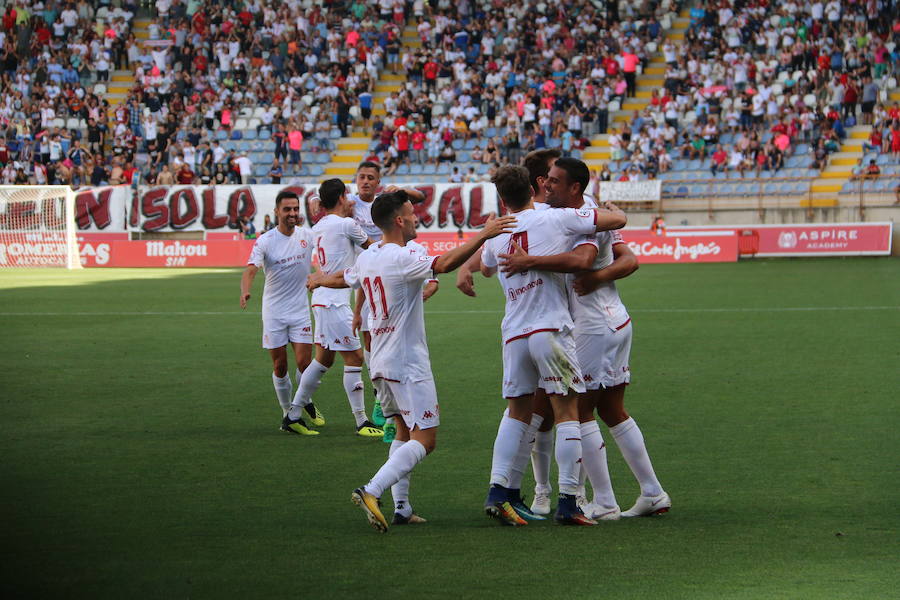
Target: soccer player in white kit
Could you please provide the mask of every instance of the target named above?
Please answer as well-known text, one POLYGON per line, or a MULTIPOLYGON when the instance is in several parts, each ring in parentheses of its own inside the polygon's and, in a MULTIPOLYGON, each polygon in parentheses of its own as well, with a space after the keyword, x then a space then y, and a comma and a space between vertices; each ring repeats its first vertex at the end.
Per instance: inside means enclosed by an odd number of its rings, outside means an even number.
MULTIPOLYGON (((557 424, 556 457, 559 469, 559 500, 555 518, 559 523, 577 525, 596 525, 595 521, 585 517, 575 501, 581 457, 581 443, 576 400, 568 391, 584 392, 572 331, 574 326, 569 311, 565 274, 536 270, 512 275, 501 272, 499 278, 506 295, 506 308, 502 325, 503 343, 503 394, 509 404, 508 414, 503 417, 495 442, 491 473, 491 485, 485 505, 485 512, 507 524, 522 525, 526 523, 510 505, 510 474, 523 445, 532 419, 534 393, 540 387, 550 398, 557 424)), ((621 210, 534 210, 528 173, 524 167, 505 166, 500 168, 492 179, 503 202, 519 219, 514 231, 486 243, 481 256, 482 272, 486 277, 495 274, 502 256, 520 248, 536 255, 557 255, 568 252, 577 245, 594 243, 588 236, 600 231, 624 227, 627 220, 621 210)), ((594 258, 592 253, 589 260, 569 265, 572 270, 583 268, 594 258)))
POLYGON ((405 191, 381 194, 372 205, 373 220, 383 232, 383 242, 373 244, 359 256, 354 266, 342 273, 328 275, 316 273, 309 280, 309 287, 362 287, 370 305, 369 325, 372 336, 372 359, 370 376, 378 389, 385 415, 397 417, 398 441, 402 434, 410 440, 392 448, 388 459, 367 484, 353 491, 351 498, 365 513, 370 524, 381 532, 387 531, 388 524, 380 509, 380 497, 385 490, 407 477, 414 467, 435 448, 439 414, 438 402, 430 362, 425 332, 422 289, 422 283, 436 274, 452 271, 473 255, 486 240, 510 230, 515 224, 515 217, 505 217, 489 221, 479 234, 460 246, 440 256, 428 256, 406 245, 415 238, 417 219, 405 191))
MULTIPOLYGON (((364 390, 361 376, 363 358, 360 341, 352 329, 353 314, 350 305, 350 291, 345 289, 318 288, 312 295, 312 306, 315 319, 315 357, 302 375, 292 404, 293 416, 300 416, 302 408, 310 402, 324 375, 333 364, 338 352, 344 361, 343 385, 356 423, 356 434, 365 437, 383 437, 383 431, 368 420, 365 413, 364 390)), ((328 212, 312 228, 319 269, 326 273, 341 272, 355 262, 357 248, 365 249, 372 241, 352 217, 353 203, 349 200, 345 184, 339 179, 328 179, 319 188, 319 204, 328 212)))
MULTIPOLYGON (((595 500, 584 509, 588 517, 605 520, 664 513, 671 507, 671 502, 655 475, 640 430, 624 409, 624 391, 630 380, 629 360, 632 335, 631 319, 619 296, 614 281, 632 274, 638 267, 636 258, 616 231, 596 233, 598 254, 590 269, 582 275, 569 277, 568 282, 571 312, 575 325, 576 349, 587 391, 579 395, 579 412, 583 456, 582 465, 592 484, 595 500), (641 496, 629 511, 621 514, 609 478, 605 445, 594 415, 595 410, 609 427, 628 464, 641 486, 641 496)), ((589 170, 582 161, 561 157, 551 168, 545 184, 545 196, 548 204, 556 208, 595 208, 597 203, 582 195, 589 178, 589 170)), ((538 268, 554 269, 553 257, 519 255, 507 257, 504 267, 513 272, 538 268)))
MULTIPOLYGON (((381 183, 380 167, 376 162, 364 161, 358 166, 355 178, 357 193, 349 195, 353 205, 353 217, 371 240, 380 241, 383 233, 372 220, 371 211, 376 192, 381 183)), ((370 361, 371 338, 368 327, 368 306, 364 299, 364 291, 361 287, 357 293, 353 321, 354 336, 357 330, 362 331, 364 356, 367 366, 370 361)), ((392 422, 385 422, 376 390, 376 397, 372 419, 377 426, 385 426, 385 441, 389 443, 393 441, 396 429, 392 422)), ((425 282, 423 292, 425 301, 438 290, 438 279, 433 279, 425 282)), ((415 203, 425 200, 424 194, 416 189, 403 189, 410 197, 411 202, 415 203)), ((400 190, 395 186, 388 186, 382 193, 388 193, 400 190)), ((417 244, 410 242, 424 252, 424 248, 417 244)))
POLYGON ((293 347, 297 369, 296 378, 298 383, 311 358, 312 326, 305 284, 311 268, 311 261, 314 248, 312 232, 299 226, 300 212, 299 198, 295 192, 283 191, 276 196, 275 212, 279 226, 261 235, 255 242, 241 280, 240 307, 246 309, 253 281, 259 269, 263 267, 266 277, 262 301, 263 347, 269 351, 273 362, 273 383, 283 414, 281 429, 287 432, 305 435, 318 435, 299 416, 291 422, 288 418, 291 405, 292 384, 287 371, 287 345, 289 341, 293 347))

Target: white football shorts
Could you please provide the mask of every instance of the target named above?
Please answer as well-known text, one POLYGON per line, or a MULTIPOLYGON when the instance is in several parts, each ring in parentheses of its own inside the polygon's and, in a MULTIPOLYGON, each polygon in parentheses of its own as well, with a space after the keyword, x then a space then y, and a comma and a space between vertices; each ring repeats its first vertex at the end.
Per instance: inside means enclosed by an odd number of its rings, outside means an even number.
POLYGON ((608 334, 575 334, 575 340, 578 359, 581 367, 585 385, 588 390, 594 390, 602 388, 608 388, 630 383, 630 352, 632 340, 632 326, 630 320, 624 327, 608 334))
POLYGON ((330 306, 313 305, 313 311, 315 322, 315 343, 326 349, 334 351, 353 351, 361 348, 359 338, 354 335, 352 329, 353 312, 348 305, 330 306))
POLYGON ((313 344, 312 325, 308 312, 290 320, 274 318, 263 318, 263 325, 262 348, 267 349, 273 349, 286 346, 288 342, 308 344, 313 344))
POLYGON ((433 379, 411 382, 402 382, 380 378, 372 380, 385 417, 398 416, 402 418, 407 426, 412 431, 416 425, 423 430, 440 426, 439 409, 436 389, 433 379))
POLYGON ((533 393, 538 388, 542 388, 549 394, 566 395, 570 389, 580 393, 585 391, 577 356, 574 338, 570 331, 538 331, 526 337, 522 337, 511 340, 503 346, 503 368, 504 372, 503 391, 504 398, 513 398, 533 393))

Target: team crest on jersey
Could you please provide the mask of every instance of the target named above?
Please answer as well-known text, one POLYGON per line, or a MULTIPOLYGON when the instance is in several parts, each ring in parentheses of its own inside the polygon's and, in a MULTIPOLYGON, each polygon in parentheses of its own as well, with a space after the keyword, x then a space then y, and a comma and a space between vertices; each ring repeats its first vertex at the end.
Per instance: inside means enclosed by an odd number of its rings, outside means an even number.
POLYGON ((302 248, 305 248, 309 245, 308 244, 306 240, 300 240, 300 244, 302 248))
POLYGON ((579 216, 587 218, 589 217, 593 217, 594 213, 594 211, 589 209, 577 209, 576 212, 579 216))

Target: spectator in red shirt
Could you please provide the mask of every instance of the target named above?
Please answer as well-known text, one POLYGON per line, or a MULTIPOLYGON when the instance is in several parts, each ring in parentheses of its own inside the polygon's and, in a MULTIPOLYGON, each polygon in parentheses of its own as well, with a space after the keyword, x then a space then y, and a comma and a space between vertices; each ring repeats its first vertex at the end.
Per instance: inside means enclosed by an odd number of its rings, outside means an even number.
POLYGON ((405 161, 408 166, 410 163, 409 150, 410 134, 405 125, 401 125, 398 129, 396 135, 396 141, 398 153, 398 161, 405 161))
POLYGON ((436 81, 440 67, 434 59, 430 59, 423 65, 423 72, 425 80, 426 88, 429 92, 435 91, 436 81))
POLYGON ((727 163, 728 155, 721 145, 717 143, 716 149, 713 153, 710 168, 712 176, 715 177, 718 171, 727 172, 727 163))
POLYGON ((426 135, 421 129, 421 127, 417 125, 412 134, 412 143, 413 157, 416 163, 421 164, 425 162, 425 143, 426 135))
POLYGON ((627 86, 627 97, 633 97, 636 93, 636 69, 640 61, 639 57, 629 50, 625 50, 622 52, 623 64, 623 70, 627 86))
POLYGON ((186 185, 193 183, 194 178, 195 174, 191 170, 187 163, 183 163, 182 166, 177 173, 176 179, 179 184, 186 185))

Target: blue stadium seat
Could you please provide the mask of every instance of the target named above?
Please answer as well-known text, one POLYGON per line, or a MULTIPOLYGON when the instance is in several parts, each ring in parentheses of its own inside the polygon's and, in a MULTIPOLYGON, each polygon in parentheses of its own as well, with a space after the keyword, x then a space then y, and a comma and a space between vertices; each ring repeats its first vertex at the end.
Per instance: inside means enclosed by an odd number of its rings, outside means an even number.
POLYGON ((691 170, 698 170, 702 169, 703 165, 703 161, 698 159, 694 159, 689 161, 688 166, 687 168, 691 170))
POLYGON ((240 141, 238 144, 238 149, 242 152, 246 153, 251 151, 251 145, 249 142, 245 141, 240 141))
POLYGON ((256 130, 253 128, 245 130, 244 129, 243 135, 243 139, 248 140, 256 140, 258 136, 256 130))
POLYGON ((880 154, 876 160, 876 165, 886 165, 891 164, 892 160, 890 154, 880 154))
POLYGON ((401 175, 405 175, 409 174, 411 168, 404 163, 399 165, 397 169, 396 174, 401 175))
POLYGON ((414 175, 419 175, 423 173, 423 165, 418 163, 413 163, 410 169, 410 173, 414 175))
POLYGON ((487 173, 490 167, 490 165, 482 163, 476 166, 476 173, 480 175, 487 173))
POLYGON ((240 130, 234 129, 231 133, 230 139, 233 140, 240 140, 243 138, 243 134, 240 130))
POLYGON ((433 164, 428 164, 424 165, 422 173, 425 175, 433 175, 437 172, 437 167, 433 164))
POLYGON ((236 151, 237 149, 237 143, 234 141, 228 141, 222 146, 228 151, 236 151))
POLYGON ((258 136, 260 140, 269 140, 271 137, 271 132, 267 129, 263 129, 265 130, 261 130, 259 136, 258 136))
POLYGON ((476 146, 476 139, 474 138, 470 138, 466 140, 463 146, 464 150, 473 150, 476 146))
POLYGON ((451 146, 453 149, 458 151, 463 149, 464 145, 464 141, 460 139, 454 139, 451 144, 451 146))
POLYGON ((471 158, 471 152, 464 150, 457 152, 457 161, 462 163, 463 162, 469 162, 471 158))
POLYGON ((675 194, 679 196, 687 196, 689 192, 689 188, 685 185, 681 185, 676 188, 675 194))
POLYGON ((492 138, 496 136, 497 134, 497 129, 494 127, 488 127, 485 132, 485 134, 488 138, 492 138))
POLYGON ((436 173, 444 175, 449 175, 451 171, 450 164, 446 162, 439 164, 436 173))

